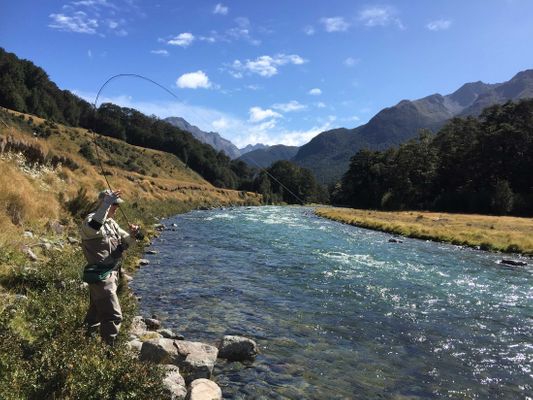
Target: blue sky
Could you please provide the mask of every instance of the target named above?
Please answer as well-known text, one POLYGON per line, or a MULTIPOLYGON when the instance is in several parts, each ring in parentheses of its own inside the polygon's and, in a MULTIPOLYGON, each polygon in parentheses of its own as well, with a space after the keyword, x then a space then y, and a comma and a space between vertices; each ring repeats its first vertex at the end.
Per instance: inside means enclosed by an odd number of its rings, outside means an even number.
POLYGON ((325 1, 297 0, 275 1, 187 1, 102 0, 40 1, 3 1, 0 18, 0 46, 43 67, 60 88, 70 90, 92 102, 98 89, 110 76, 120 73, 138 73, 155 80, 175 93, 177 100, 155 86, 140 80, 125 78, 115 80, 103 91, 103 99, 162 117, 181 116, 203 129, 217 131, 240 147, 252 143, 302 145, 322 131, 339 127, 352 128, 366 122, 381 109, 405 99, 415 99, 434 93, 449 94, 464 83, 479 80, 489 83, 506 81, 519 71, 533 67, 533 0, 483 0, 325 1))

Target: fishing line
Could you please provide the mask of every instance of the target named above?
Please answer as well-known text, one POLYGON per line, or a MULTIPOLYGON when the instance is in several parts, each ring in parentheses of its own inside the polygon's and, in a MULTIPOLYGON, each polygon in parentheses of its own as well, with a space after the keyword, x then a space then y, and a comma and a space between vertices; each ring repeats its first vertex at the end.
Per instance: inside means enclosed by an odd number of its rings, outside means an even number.
MULTIPOLYGON (((93 105, 95 115, 98 111, 97 106, 98 100, 105 87, 113 80, 124 77, 128 77, 141 79, 155 85, 169 94, 179 102, 180 98, 170 90, 154 80, 139 74, 129 73, 121 73, 112 76, 100 87, 95 98, 93 105)), ((109 180, 107 178, 100 155, 98 148, 97 135, 93 130, 93 140, 96 150, 96 154, 102 174, 109 189, 112 190, 109 180)), ((265 172, 268 176, 278 183, 282 187, 304 205, 304 201, 270 173, 264 168, 257 164, 255 160, 251 160, 260 170, 265 172)), ((120 211, 128 224, 129 225, 128 219, 123 209, 119 206, 120 211)), ((204 120, 201 116, 200 120, 204 120)))

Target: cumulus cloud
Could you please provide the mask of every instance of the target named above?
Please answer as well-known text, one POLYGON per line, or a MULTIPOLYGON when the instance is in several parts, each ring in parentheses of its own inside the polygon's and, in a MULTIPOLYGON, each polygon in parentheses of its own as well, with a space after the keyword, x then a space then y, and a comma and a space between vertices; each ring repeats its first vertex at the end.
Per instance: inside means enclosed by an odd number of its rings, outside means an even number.
POLYGON ((326 104, 322 102, 318 102, 314 104, 316 105, 315 106, 318 108, 326 108, 326 104))
POLYGON ((360 11, 359 16, 359 20, 366 26, 370 27, 383 26, 387 26, 391 24, 397 25, 396 26, 401 29, 404 29, 404 26, 400 19, 396 15, 396 13, 394 9, 390 7, 369 7, 360 11))
POLYGON ((212 85, 208 77, 203 71, 199 70, 198 71, 184 74, 177 79, 176 84, 179 88, 187 88, 191 89, 204 88, 210 88, 212 85))
POLYGON ((298 101, 293 100, 287 103, 277 103, 272 106, 273 109, 279 110, 283 112, 290 112, 299 111, 303 110, 307 108, 306 106, 298 102, 298 101))
POLYGON ((327 32, 340 32, 348 30, 350 24, 346 22, 343 17, 330 17, 328 18, 323 18, 320 20, 324 27, 327 32))
POLYGON ((165 56, 168 56, 169 54, 169 52, 167 50, 163 49, 159 49, 155 50, 151 50, 150 53, 153 54, 165 56))
POLYGON ((308 93, 308 94, 317 96, 322 94, 322 93, 321 89, 317 88, 315 88, 311 89, 308 93))
POLYGON ((283 117, 278 113, 270 109, 263 109, 260 107, 251 107, 249 111, 249 121, 252 122, 259 122, 269 118, 278 118, 283 117))
POLYGON ((77 11, 70 16, 63 14, 51 14, 48 16, 52 19, 52 23, 48 25, 50 28, 57 29, 63 31, 80 33, 91 34, 96 34, 99 25, 97 20, 89 17, 85 12, 81 11, 77 11))
POLYGON ((172 45, 183 47, 187 47, 192 44, 195 38, 193 34, 188 32, 184 32, 167 41, 167 44, 172 45))
POLYGON ((452 21, 450 20, 440 19, 433 21, 429 22, 426 26, 427 29, 431 31, 438 31, 445 30, 449 29, 452 23, 452 21))
POLYGON ((226 15, 228 14, 229 8, 220 3, 217 3, 213 10, 213 14, 226 15))
POLYGON ((265 77, 271 77, 275 75, 279 72, 279 67, 287 64, 300 65, 308 61, 297 55, 293 54, 291 55, 279 54, 271 57, 267 55, 258 57, 254 60, 244 60, 246 61, 235 60, 231 66, 232 70, 229 72, 236 78, 242 77, 243 72, 255 74, 265 77))

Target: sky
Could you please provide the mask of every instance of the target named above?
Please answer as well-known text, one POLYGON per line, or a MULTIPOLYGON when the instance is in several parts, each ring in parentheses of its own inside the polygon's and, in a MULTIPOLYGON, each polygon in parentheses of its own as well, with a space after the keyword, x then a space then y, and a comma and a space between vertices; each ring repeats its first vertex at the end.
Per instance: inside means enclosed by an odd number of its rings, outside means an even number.
POLYGON ((141 74, 167 88, 174 96, 145 80, 125 77, 112 79, 102 92, 97 104, 108 101, 160 117, 179 116, 206 131, 216 131, 239 147, 254 143, 301 145, 323 131, 340 127, 352 128, 365 123, 383 108, 393 106, 403 99, 416 99, 435 93, 450 94, 466 82, 479 81, 494 83, 509 80, 518 72, 533 67, 533 0, 393 0, 385 1, 297 0, 185 1, 111 0, 0 1, 0 47, 43 68, 61 89, 66 89, 93 103, 101 86, 115 74, 141 74))

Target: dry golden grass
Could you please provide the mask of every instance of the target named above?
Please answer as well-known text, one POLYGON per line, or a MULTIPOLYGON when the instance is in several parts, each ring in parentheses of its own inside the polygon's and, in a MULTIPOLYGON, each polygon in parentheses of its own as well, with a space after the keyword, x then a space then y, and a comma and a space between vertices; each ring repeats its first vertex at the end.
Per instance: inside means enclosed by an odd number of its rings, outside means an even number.
POLYGON ((415 238, 439 241, 491 250, 529 254, 533 254, 533 219, 513 217, 457 214, 415 211, 405 212, 385 212, 343 208, 325 207, 316 209, 316 214, 322 217, 353 225, 392 233, 415 238))

